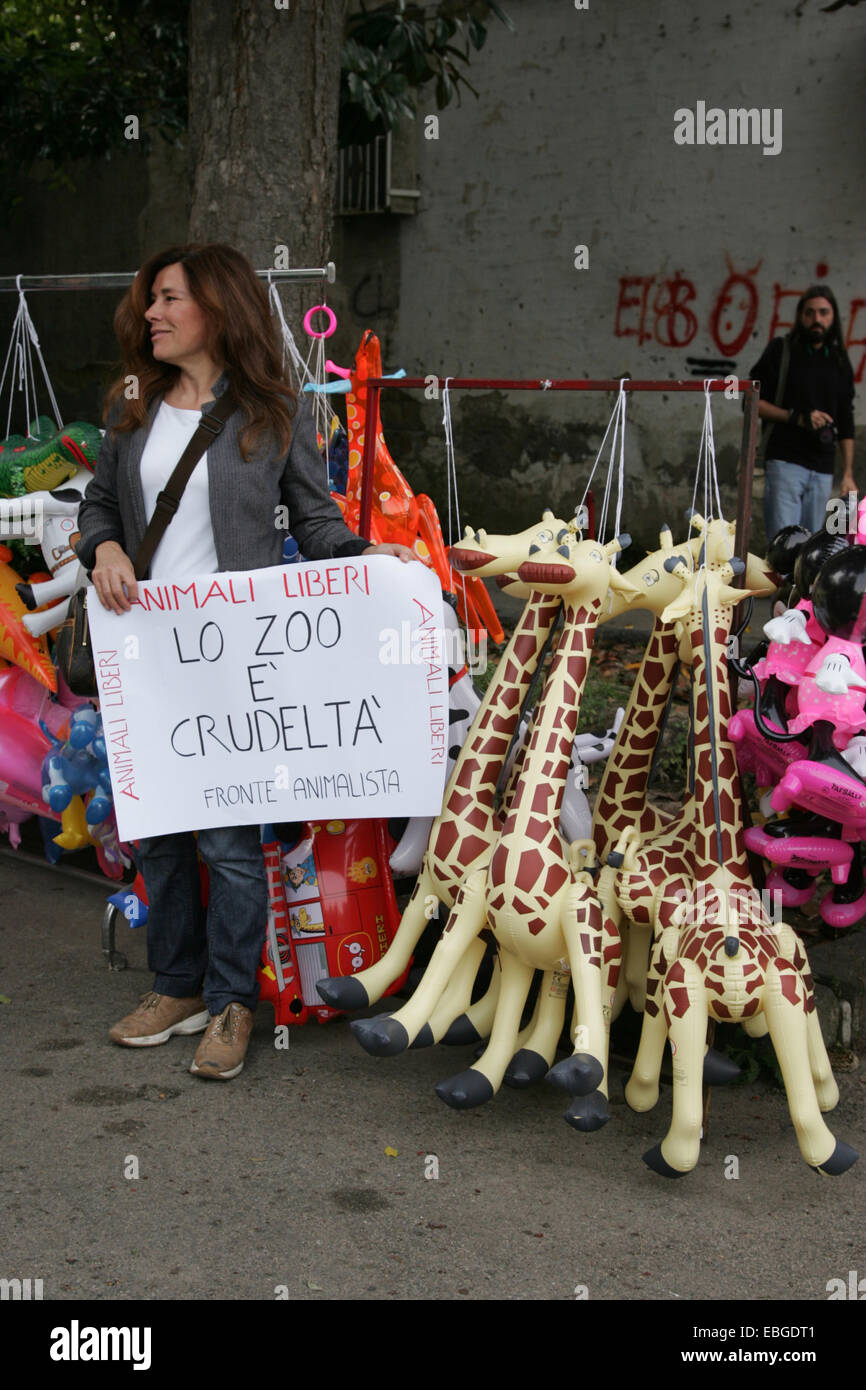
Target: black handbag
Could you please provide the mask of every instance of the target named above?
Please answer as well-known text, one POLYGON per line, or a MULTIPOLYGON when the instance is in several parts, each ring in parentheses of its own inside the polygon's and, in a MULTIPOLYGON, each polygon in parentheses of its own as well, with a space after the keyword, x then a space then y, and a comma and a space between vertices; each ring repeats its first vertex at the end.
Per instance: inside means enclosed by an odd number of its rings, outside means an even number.
MULTIPOLYGON (((143 579, 146 575, 156 549, 178 508, 185 488, 198 462, 236 407, 229 391, 219 399, 208 413, 202 413, 199 424, 164 488, 158 495, 155 510, 146 530, 134 562, 135 579, 143 579)), ((57 632, 55 647, 55 661, 72 694, 92 698, 98 694, 87 616, 87 586, 82 586, 71 596, 67 617, 57 632)))

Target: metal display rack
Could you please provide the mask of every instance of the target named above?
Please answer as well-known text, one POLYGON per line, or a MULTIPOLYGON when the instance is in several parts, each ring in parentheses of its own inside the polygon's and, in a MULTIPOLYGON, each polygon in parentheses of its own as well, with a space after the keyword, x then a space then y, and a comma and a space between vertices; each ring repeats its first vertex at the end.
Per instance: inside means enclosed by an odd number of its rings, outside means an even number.
MULTIPOLYGON (((730 379, 661 381, 657 380, 612 379, 584 380, 450 378, 436 377, 437 386, 451 390, 557 391, 618 392, 621 386, 627 392, 721 392, 735 384, 730 379)), ((739 472, 735 543, 735 553, 744 560, 747 552, 751 517, 751 499, 758 432, 759 382, 750 380, 736 380, 736 388, 745 401, 739 472)), ((369 534, 373 495, 373 472, 377 429, 365 427, 360 522, 361 535, 369 534)), ((397 390, 428 389, 434 378, 371 378, 367 380, 366 421, 377 422, 382 389, 397 390)))
MULTIPOLYGON (((52 290, 111 289, 126 288, 134 282, 136 272, 102 272, 73 275, 25 275, 0 277, 0 292, 52 290)), ((336 274, 334 262, 328 262, 325 267, 278 270, 272 269, 255 271, 259 278, 280 281, 285 280, 297 283, 310 283, 322 281, 334 283, 336 274)))

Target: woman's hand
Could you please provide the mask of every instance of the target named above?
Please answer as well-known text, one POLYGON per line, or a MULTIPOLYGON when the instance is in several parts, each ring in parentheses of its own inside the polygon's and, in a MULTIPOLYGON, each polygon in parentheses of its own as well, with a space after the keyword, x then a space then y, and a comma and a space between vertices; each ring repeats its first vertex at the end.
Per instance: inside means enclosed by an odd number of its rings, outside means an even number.
POLYGON ((94 587, 103 607, 116 613, 131 611, 131 601, 138 598, 137 585, 133 564, 118 542, 106 541, 96 546, 95 561, 91 576, 94 587))
POLYGON ((366 555, 375 554, 394 555, 404 563, 420 559, 409 547, 398 543, 382 543, 369 546, 362 554, 366 555))

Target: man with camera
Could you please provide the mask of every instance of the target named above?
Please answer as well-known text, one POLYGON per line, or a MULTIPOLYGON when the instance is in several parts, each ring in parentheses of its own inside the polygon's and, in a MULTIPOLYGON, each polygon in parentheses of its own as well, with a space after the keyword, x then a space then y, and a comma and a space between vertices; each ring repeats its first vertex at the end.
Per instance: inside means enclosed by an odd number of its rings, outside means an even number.
POLYGON ((837 302, 828 285, 816 285, 807 290, 798 302, 794 327, 787 337, 773 339, 749 374, 762 383, 759 413, 769 429, 765 458, 766 486, 764 501, 765 526, 768 543, 784 525, 801 524, 813 533, 823 526, 833 483, 836 443, 842 456, 841 496, 857 490, 853 473, 853 371, 841 337, 837 302))

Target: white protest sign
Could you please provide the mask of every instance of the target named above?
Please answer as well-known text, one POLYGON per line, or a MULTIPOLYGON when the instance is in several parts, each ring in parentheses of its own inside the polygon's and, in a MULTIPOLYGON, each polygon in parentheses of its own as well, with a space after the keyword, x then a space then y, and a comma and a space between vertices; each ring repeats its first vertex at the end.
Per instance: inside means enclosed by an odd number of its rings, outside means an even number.
POLYGON ((93 590, 88 595, 88 614, 119 834, 122 840, 208 827, 333 817, 426 816, 440 811, 446 770, 448 721, 448 670, 444 660, 442 597, 437 575, 421 564, 384 555, 203 576, 174 583, 139 582, 139 600, 123 615, 103 610, 93 590))

